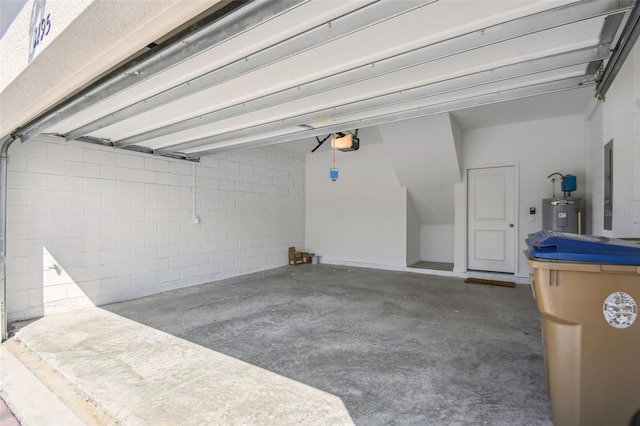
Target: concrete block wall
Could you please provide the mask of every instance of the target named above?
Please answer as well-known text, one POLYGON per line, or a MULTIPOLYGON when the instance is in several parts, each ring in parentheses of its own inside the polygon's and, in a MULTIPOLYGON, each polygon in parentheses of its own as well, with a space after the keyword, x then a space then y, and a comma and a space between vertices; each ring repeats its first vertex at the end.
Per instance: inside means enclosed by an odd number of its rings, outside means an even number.
POLYGON ((13 144, 9 152, 7 303, 9 320, 20 320, 82 307, 119 301, 279 266, 287 264, 287 247, 292 246, 304 247, 304 154, 277 147, 267 147, 233 152, 202 158, 199 164, 78 143, 64 143, 54 137, 13 144), (201 220, 196 225, 195 214, 201 220))

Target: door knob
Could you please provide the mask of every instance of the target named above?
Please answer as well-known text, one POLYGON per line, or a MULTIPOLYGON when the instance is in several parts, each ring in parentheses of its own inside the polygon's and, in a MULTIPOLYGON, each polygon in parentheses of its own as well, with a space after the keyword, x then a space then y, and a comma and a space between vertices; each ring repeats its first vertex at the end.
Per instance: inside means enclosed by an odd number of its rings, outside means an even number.
POLYGON ((508 225, 510 226, 509 227, 513 228, 514 226, 514 224, 512 223, 508 225))

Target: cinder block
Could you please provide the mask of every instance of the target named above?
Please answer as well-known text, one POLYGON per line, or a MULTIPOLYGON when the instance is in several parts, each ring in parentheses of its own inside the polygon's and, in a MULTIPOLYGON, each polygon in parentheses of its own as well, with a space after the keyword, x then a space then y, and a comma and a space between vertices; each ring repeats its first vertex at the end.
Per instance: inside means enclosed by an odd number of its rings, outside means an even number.
POLYGON ((127 276, 121 276, 115 277, 116 276, 108 278, 102 279, 101 284, 101 289, 102 293, 122 293, 126 294, 131 287, 131 277, 127 276))
POLYGON ((20 189, 9 189, 7 195, 7 205, 27 205, 27 191, 20 189))
POLYGON ((143 248, 135 248, 131 249, 131 258, 139 261, 147 259, 152 259, 157 258, 157 247, 145 247, 143 248))
POLYGON ((177 198, 163 197, 158 197, 157 200, 157 207, 159 208, 174 209, 179 209, 181 206, 181 202, 182 200, 177 198))
POLYGON ((112 222, 116 221, 116 208, 90 207, 85 207, 85 222, 112 222))
POLYGON ((31 223, 27 225, 26 233, 25 238, 30 239, 45 239, 62 238, 67 236, 66 229, 66 225, 55 224, 43 222, 37 222, 35 223, 31 223))
POLYGON ((168 258, 160 258, 158 259, 147 259, 143 261, 144 272, 160 271, 164 271, 168 269, 168 258))
MULTIPOLYGON (((89 251, 94 251, 116 249, 117 247, 117 241, 115 236, 110 237, 100 237, 84 238, 84 250, 89 251)), ((97 231, 96 235, 99 235, 100 229, 100 224, 91 224, 97 227, 97 231)))
POLYGON ((98 193, 72 192, 67 192, 66 196, 67 200, 67 205, 77 206, 92 207, 97 207, 101 206, 101 195, 98 193))
POLYGON ((157 197, 151 196, 137 196, 132 198, 132 208, 157 208, 157 197))
POLYGON ((110 194, 102 194, 102 207, 109 208, 131 208, 132 204, 132 195, 114 194, 108 193, 110 194))
POLYGON ((200 274, 200 270, 199 266, 195 265, 197 266, 191 266, 180 268, 180 279, 184 279, 196 277, 200 274))
POLYGON ((15 290, 7 290, 7 297, 6 304, 8 313, 12 313, 19 312, 25 310, 29 307, 29 290, 15 290))
POLYGON ((86 269, 85 274, 85 279, 88 281, 98 280, 102 280, 115 277, 116 275, 116 264, 106 264, 104 265, 93 266, 86 269))
POLYGON ((188 233, 176 232, 170 234, 170 244, 186 244, 190 242, 190 237, 188 233))
POLYGON ((158 281, 161 282, 168 282, 175 281, 179 279, 179 269, 169 269, 165 271, 164 271, 160 274, 158 274, 158 281))
MULTIPOLYGON (((66 272, 75 271, 81 269, 82 271, 82 279, 86 277, 85 269, 96 266, 101 264, 100 260, 101 254, 97 251, 86 251, 88 252, 71 253, 60 256, 56 260, 54 257, 54 262, 59 264, 66 272)), ((53 265, 49 264, 43 264, 47 269, 53 265)))
POLYGON ((100 167, 101 178, 105 179, 109 179, 121 181, 131 181, 131 169, 127 168, 112 166, 104 166, 104 165, 100 167))
POLYGON ((136 222, 131 230, 131 235, 139 235, 154 234, 158 232, 158 224, 155 222, 136 222))
POLYGON ((178 245, 165 245, 163 246, 158 246, 157 249, 157 254, 158 258, 172 258, 180 255, 180 246, 178 245))
POLYGON ((44 173, 50 175, 63 175, 67 174, 67 166, 65 162, 60 160, 53 160, 49 158, 35 157, 27 157, 27 172, 32 173, 44 173))
POLYGON ((168 197, 170 193, 169 188, 171 188, 167 185, 149 184, 145 184, 145 195, 147 196, 168 197))
POLYGON ((182 256, 177 256, 169 258, 169 263, 168 265, 170 269, 180 268, 185 267, 190 265, 190 256, 188 255, 184 255, 182 256))
MULTIPOLYGON (((145 220, 145 209, 121 208, 117 209, 117 222, 140 222, 145 220)), ((133 226, 136 227, 135 223, 133 226)))
MULTIPOLYGON (((194 180, 193 176, 185 175, 180 175, 180 180, 179 185, 185 187, 193 188, 194 186, 194 180)), ((199 185, 195 185, 197 189, 199 185)))
POLYGON ((42 256, 42 245, 41 241, 35 240, 9 240, 7 243, 7 254, 10 256, 42 256))
POLYGON ((168 172, 170 171, 169 166, 169 161, 154 159, 149 158, 145 158, 145 169, 148 170, 163 172, 168 172))
POLYGON ((122 236, 116 236, 117 246, 118 249, 123 249, 140 248, 145 246, 145 235, 122 235, 122 236))
POLYGON ((140 182, 131 182, 117 181, 117 193, 123 195, 144 195, 144 183, 140 182))
POLYGON ((181 244, 181 255, 189 255, 198 254, 201 252, 200 245, 199 243, 188 243, 184 244, 181 244))
POLYGON ((25 189, 46 189, 47 187, 46 181, 47 175, 35 173, 20 172, 12 171, 8 171, 7 184, 8 188, 25 189))
POLYGON ((101 264, 105 264, 124 263, 128 262, 132 260, 131 255, 131 249, 118 249, 114 250, 106 250, 101 252, 101 264))
POLYGON ((186 209, 173 209, 169 210, 169 220, 174 221, 190 221, 192 218, 191 211, 186 209))
POLYGON ((35 272, 31 271, 23 274, 16 274, 8 276, 7 281, 10 285, 12 291, 21 290, 38 289, 42 289, 42 271, 37 271, 35 272))
POLYGON ((170 164, 170 172, 173 174, 185 175, 189 175, 192 176, 194 172, 194 168, 193 170, 194 165, 178 161, 172 161, 170 164))
POLYGON ((111 193, 116 193, 116 182, 112 180, 108 180, 89 178, 84 178, 84 188, 85 192, 90 192, 111 193))
POLYGON ((136 261, 127 263, 121 263, 116 265, 117 276, 128 276, 138 274, 143 272, 143 263, 137 260, 136 261))
POLYGON ((126 154, 121 152, 116 152, 116 163, 118 167, 122 167, 132 169, 144 169, 145 165, 144 164, 144 157, 130 154, 126 154))
POLYGON ((191 188, 183 187, 171 186, 170 189, 170 197, 175 198, 192 198, 193 194, 191 188))
POLYGON ((42 222, 48 222, 48 213, 46 209, 40 208, 36 208, 28 206, 7 206, 7 221, 9 224, 17 222, 17 223, 42 222))
POLYGON ((135 182, 152 183, 156 183, 157 179, 156 178, 156 172, 147 170, 131 170, 131 181, 135 182))
POLYGON ((71 191, 80 192, 84 190, 84 183, 83 178, 66 176, 58 175, 49 175, 46 182, 47 190, 52 190, 71 191))
POLYGON ((66 223, 67 236, 72 237, 92 237, 100 235, 100 223, 92 223, 79 222, 75 223, 66 223))
POLYGON ((180 232, 181 228, 181 226, 180 222, 167 221, 165 222, 158 222, 158 229, 165 233, 176 233, 180 232))
POLYGON ((73 222, 77 223, 82 221, 84 217, 84 208, 80 207, 70 206, 51 206, 47 207, 48 219, 49 222, 73 222))
POLYGON ((94 149, 89 148, 84 150, 84 162, 102 165, 115 166, 116 164, 116 153, 94 149))
POLYGON ((164 173, 158 172, 156 176, 158 185, 159 184, 166 185, 173 185, 177 186, 180 185, 181 177, 182 176, 172 174, 170 173, 164 173))
POLYGON ((239 182, 237 185, 238 191, 241 192, 254 192, 254 184, 251 184, 243 182, 239 182))
POLYGON ((101 291, 101 280, 96 280, 94 281, 82 281, 67 285, 67 292, 69 298, 73 298, 85 296, 90 298, 93 296, 98 295, 101 291))
POLYGON ((126 235, 131 233, 131 226, 129 222, 110 222, 106 223, 100 223, 101 229, 101 236, 111 236, 126 235))
POLYGON ((68 176, 83 177, 100 178, 100 168, 95 166, 94 164, 90 164, 82 162, 67 161, 66 166, 66 171, 68 176))
POLYGON ((47 148, 47 157, 53 159, 71 161, 76 161, 83 162, 83 149, 75 146, 59 144, 51 143, 46 144, 47 148))
MULTIPOLYGON (((65 238, 58 238, 45 240, 44 247, 41 246, 41 253, 43 249, 48 249, 52 254, 59 255, 65 254, 69 256, 76 256, 76 254, 82 252, 84 249, 84 239, 80 237, 69 237, 65 238)), ((57 227, 61 225, 56 224, 57 227)), ((64 259, 59 259, 62 261, 64 259)))
MULTIPOLYGON (((224 159, 219 159, 218 164, 218 168, 224 170, 228 171, 237 172, 239 168, 239 164, 237 162, 224 159)), ((230 151, 228 154, 232 154, 230 151)))
POLYGON ((11 147, 10 155, 16 154, 28 156, 41 157, 47 157, 47 143, 35 140, 32 139, 26 143, 14 143, 11 147))
POLYGON ((65 282, 64 284, 56 285, 45 286, 43 289, 43 303, 59 301, 67 299, 67 286, 65 282))
POLYGON ((145 287, 152 286, 158 283, 158 273, 154 271, 155 272, 149 272, 133 275, 131 277, 131 288, 140 288, 145 287))
MULTIPOLYGON (((144 246, 148 247, 155 246, 162 246, 170 244, 170 238, 169 233, 163 232, 164 233, 147 234, 143 236, 144 242, 144 246)), ((163 228, 162 231, 166 231, 163 228)))
POLYGON ((199 177, 206 178, 210 177, 210 169, 202 164, 202 159, 200 163, 201 164, 195 164, 196 170, 196 176, 199 177))
POLYGON ((148 221, 168 221, 169 219, 169 211, 166 209, 145 209, 145 220, 148 221))
POLYGON ((16 155, 10 152, 7 163, 9 171, 15 171, 26 172, 27 168, 26 163, 28 158, 22 155, 16 155))
POLYGON ((191 257, 190 261, 191 265, 198 265, 209 264, 210 254, 206 253, 202 253, 204 254, 197 254, 191 255, 191 257))

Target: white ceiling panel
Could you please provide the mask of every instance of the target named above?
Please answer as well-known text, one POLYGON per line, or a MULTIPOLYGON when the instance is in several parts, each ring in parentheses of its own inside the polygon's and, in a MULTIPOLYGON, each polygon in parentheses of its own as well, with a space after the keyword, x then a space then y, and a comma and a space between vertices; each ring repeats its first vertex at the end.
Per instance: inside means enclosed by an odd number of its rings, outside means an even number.
MULTIPOLYGON (((235 119, 225 120, 190 131, 173 134, 159 140, 149 140, 149 146, 166 146, 171 143, 251 126, 269 121, 288 117, 383 94, 398 90, 402 90, 520 61, 532 59, 581 48, 597 45, 599 31, 605 18, 601 17, 537 33, 470 51, 342 87, 242 116, 235 119)), ((254 96, 263 95, 291 85, 287 79, 273 81, 271 67, 266 67, 247 75, 131 118, 91 134, 95 137, 120 139, 135 134, 224 107, 251 97, 236 98, 237 94, 255 89, 254 96), (281 87, 266 87, 261 82, 279 83, 281 87), (261 85, 265 93, 258 93, 261 85)), ((355 49, 348 54, 357 55, 355 49)))
POLYGON ((199 54, 193 58, 106 100, 61 123, 57 129, 62 134, 72 129, 131 104, 139 101, 203 74, 294 36, 302 32, 369 4, 375 0, 351 0, 349 1, 310 1, 264 23, 252 30, 241 34, 199 54))
MULTIPOLYGON (((606 60, 621 19, 604 19, 615 12, 619 18, 629 11, 633 2, 563 1, 541 1, 381 0, 337 1, 311 0, 204 50, 198 54, 53 125, 48 132, 64 135, 69 139, 86 136, 117 147, 132 145, 146 148, 158 154, 197 153, 209 148, 239 146, 304 133, 303 125, 328 128, 343 123, 373 123, 373 118, 399 114, 438 105, 456 110, 463 108, 461 100, 499 102, 509 96, 484 96, 529 87, 582 75, 587 84, 593 84, 598 66, 606 60), (297 40, 315 40, 315 45, 306 41, 297 49, 297 40)), ((576 89, 576 85, 554 85, 549 91, 576 89)))

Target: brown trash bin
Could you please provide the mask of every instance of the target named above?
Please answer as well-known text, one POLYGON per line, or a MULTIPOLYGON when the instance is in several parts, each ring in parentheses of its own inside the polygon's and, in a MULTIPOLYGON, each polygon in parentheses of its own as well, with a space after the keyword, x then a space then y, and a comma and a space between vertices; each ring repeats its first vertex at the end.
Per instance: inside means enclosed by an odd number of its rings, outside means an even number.
POLYGON ((545 370, 548 392, 551 400, 553 421, 555 426, 576 425, 631 425, 631 420, 640 410, 640 319, 637 314, 640 301, 640 266, 573 262, 532 258, 527 251, 528 265, 535 270, 532 277, 532 288, 541 316, 545 370))

